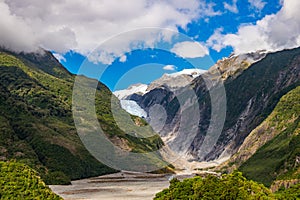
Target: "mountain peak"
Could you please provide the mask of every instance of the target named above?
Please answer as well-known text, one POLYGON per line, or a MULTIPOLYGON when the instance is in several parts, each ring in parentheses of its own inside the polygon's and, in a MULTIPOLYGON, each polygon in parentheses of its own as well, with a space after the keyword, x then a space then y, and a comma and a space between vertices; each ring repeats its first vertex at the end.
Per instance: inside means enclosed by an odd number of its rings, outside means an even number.
POLYGON ((127 99, 125 98, 133 94, 144 94, 148 91, 147 90, 148 85, 140 83, 138 83, 136 84, 130 85, 127 89, 119 90, 118 90, 112 93, 117 97, 119 98, 117 99, 127 99))
POLYGON ((209 69, 209 72, 214 74, 216 73, 220 73, 223 80, 225 80, 230 77, 235 77, 239 75, 243 71, 249 67, 253 64, 261 60, 266 57, 266 56, 269 52, 265 50, 259 50, 259 51, 242 54, 237 55, 233 53, 230 56, 217 61, 217 63, 209 69))

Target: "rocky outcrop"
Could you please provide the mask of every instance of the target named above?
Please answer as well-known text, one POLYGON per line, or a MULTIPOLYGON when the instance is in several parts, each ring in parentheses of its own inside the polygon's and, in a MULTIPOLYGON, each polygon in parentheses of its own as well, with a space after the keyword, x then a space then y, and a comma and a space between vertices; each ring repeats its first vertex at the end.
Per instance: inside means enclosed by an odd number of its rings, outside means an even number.
POLYGON ((225 80, 231 77, 236 77, 239 75, 246 69, 251 65, 259 61, 264 58, 267 54, 267 52, 265 51, 256 51, 258 52, 254 52, 245 54, 237 55, 233 54, 228 57, 229 58, 224 58, 221 60, 217 61, 217 63, 209 69, 210 72, 220 74, 220 77, 224 80, 225 80))

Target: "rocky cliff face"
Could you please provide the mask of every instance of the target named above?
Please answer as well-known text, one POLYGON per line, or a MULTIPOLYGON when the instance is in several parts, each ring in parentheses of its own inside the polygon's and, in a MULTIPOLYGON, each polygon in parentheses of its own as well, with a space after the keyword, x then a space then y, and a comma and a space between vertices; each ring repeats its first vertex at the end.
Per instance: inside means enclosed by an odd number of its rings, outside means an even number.
POLYGON ((207 159, 213 159, 216 155, 227 152, 231 155, 238 149, 250 132, 260 124, 270 113, 272 111, 282 95, 299 85, 300 69, 300 48, 292 50, 288 50, 280 52, 268 54, 264 59, 252 65, 235 78, 230 78, 226 80, 224 84, 226 89, 227 101, 227 114, 224 129, 217 145, 214 151, 208 155, 207 159))
MULTIPOLYGON (((165 141, 170 145, 171 149, 192 159, 203 161, 213 160, 221 158, 229 157, 237 151, 245 139, 250 133, 254 129, 270 114, 281 97, 289 91, 299 85, 300 71, 300 48, 273 53, 260 52, 239 56, 232 56, 219 62, 209 70, 206 74, 209 78, 209 82, 204 75, 195 78, 188 86, 179 88, 175 90, 165 87, 155 87, 150 91, 143 95, 135 96, 131 96, 131 99, 136 101, 148 114, 152 112, 152 116, 160 116, 155 118, 160 121, 160 134, 165 141), (208 131, 216 129, 223 124, 209 124, 213 119, 219 117, 211 114, 215 105, 222 105, 216 100, 212 100, 210 94, 211 90, 218 89, 217 81, 223 81, 226 92, 226 119, 221 133, 213 147, 203 148, 207 140, 213 140, 208 131), (195 137, 191 138, 190 131, 196 129, 195 137), (186 95, 192 90, 196 95, 196 101, 194 95, 186 95), (181 128, 181 124, 188 124, 189 128, 181 128), (216 76, 219 70, 221 76, 216 76), (187 117, 182 121, 183 115, 187 117), (184 98, 185 103, 181 102, 184 98)), ((221 96, 216 98, 221 100, 221 96)), ((147 120, 151 121, 151 117, 147 120)))

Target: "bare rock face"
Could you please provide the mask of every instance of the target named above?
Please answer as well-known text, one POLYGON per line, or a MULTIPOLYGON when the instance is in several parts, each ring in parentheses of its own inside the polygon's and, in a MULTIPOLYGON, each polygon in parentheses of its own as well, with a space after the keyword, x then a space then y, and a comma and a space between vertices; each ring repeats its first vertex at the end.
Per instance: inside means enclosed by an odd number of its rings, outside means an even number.
MULTIPOLYGON (((204 161, 208 161, 228 158, 236 152, 250 133, 270 114, 281 97, 289 91, 299 85, 300 75, 300 48, 296 49, 286 50, 274 53, 269 53, 262 51, 237 56, 233 55, 218 62, 207 72, 199 76, 195 77, 188 75, 182 75, 174 77, 164 76, 159 80, 152 83, 148 88, 146 93, 142 95, 132 95, 128 98, 135 101, 148 113, 147 121, 151 121, 150 111, 156 106, 160 106, 162 110, 166 113, 166 117, 161 117, 163 125, 158 131, 165 143, 176 153, 183 155, 191 160, 204 161), (212 114, 213 109, 219 104, 218 100, 223 98, 221 95, 215 99, 211 99, 211 90, 216 90, 220 89, 217 83, 222 81, 226 92, 226 117, 224 125, 220 123, 212 124, 213 119, 220 117, 212 114), (203 149, 208 141, 214 139, 210 131, 211 126, 214 129, 222 128, 221 133, 214 145, 203 149), (204 76, 210 77, 211 86, 204 76), (196 95, 187 95, 193 91, 196 95), (190 133, 195 129, 197 134, 190 133), (186 125, 182 129, 182 124, 186 125)), ((157 113, 152 113, 153 119, 162 113, 158 109, 157 113)), ((160 120, 158 116, 156 120, 160 120)))
MULTIPOLYGON (((213 160, 218 158, 221 156, 229 156, 233 154, 237 151, 251 131, 257 127, 271 112, 281 97, 289 91, 299 85, 300 69, 300 49, 287 50, 268 54, 261 60, 251 65, 246 69, 238 73, 240 75, 230 76, 223 82, 226 90, 227 102, 227 111, 225 125, 217 143, 209 154, 203 160, 213 160)), ((195 142, 190 150, 191 154, 197 157, 198 153, 199 145, 201 143, 203 135, 199 134, 195 142)), ((196 87, 196 89, 198 96, 204 95, 201 89, 196 87)), ((194 80, 197 81, 196 86, 202 81, 200 80, 194 80)), ((200 120, 200 124, 204 125, 200 120)))
MULTIPOLYGON (((159 132, 165 143, 169 143, 171 149, 180 154, 183 154, 192 160, 207 161, 229 157, 237 151, 251 131, 257 127, 271 112, 282 95, 299 85, 300 71, 300 48, 268 54, 264 51, 237 56, 233 55, 226 59, 219 61, 206 73, 217 74, 217 69, 221 75, 215 79, 223 81, 226 92, 226 120, 220 136, 216 144, 207 152, 201 147, 206 138, 208 129, 212 118, 211 113, 212 105, 209 92, 214 86, 209 89, 202 75, 193 79, 188 85, 174 89, 169 81, 169 77, 163 77, 161 81, 169 82, 165 85, 154 83, 150 91, 136 99, 137 103, 147 112, 155 105, 161 105, 161 112, 165 112, 167 115, 164 126, 159 132), (186 96, 186 102, 192 102, 196 100, 186 95, 186 91, 191 87, 197 96, 198 112, 191 112, 185 122, 181 121, 184 111, 188 112, 193 106, 180 102, 181 96, 186 96), (189 135, 195 124, 191 123, 190 130, 180 128, 183 123, 193 122, 198 119, 197 128, 197 133, 190 143, 189 135)), ((175 77, 172 81, 177 82, 175 77)))

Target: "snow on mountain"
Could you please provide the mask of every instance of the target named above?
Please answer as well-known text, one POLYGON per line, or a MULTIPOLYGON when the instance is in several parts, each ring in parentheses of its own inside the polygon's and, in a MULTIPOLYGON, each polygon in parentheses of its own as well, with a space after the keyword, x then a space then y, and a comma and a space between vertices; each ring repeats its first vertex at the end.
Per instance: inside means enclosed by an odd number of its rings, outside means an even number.
POLYGON ((134 101, 130 100, 120 100, 121 106, 121 107, 129 113, 133 115, 134 115, 145 118, 147 117, 147 113, 134 101))
POLYGON ((119 99, 120 99, 121 107, 129 113, 137 116, 146 118, 147 114, 136 102, 131 100, 127 100, 126 98, 132 96, 130 95, 136 94, 143 95, 155 88, 161 86, 165 86, 171 89, 177 88, 179 87, 183 87, 187 85, 196 77, 207 71, 199 69, 185 69, 183 70, 175 73, 169 74, 165 74, 160 78, 152 82, 149 86, 145 84, 135 84, 130 86, 126 89, 113 92, 115 96, 119 99))
POLYGON ((117 98, 121 100, 122 99, 127 99, 125 98, 133 94, 141 94, 141 95, 145 94, 147 89, 148 85, 144 84, 135 84, 128 87, 128 88, 123 90, 119 90, 112 93, 117 97, 117 98))
POLYGON ((160 78, 154 81, 148 86, 147 91, 149 91, 162 86, 165 87, 170 88, 168 89, 174 90, 181 87, 184 87, 191 83, 192 80, 197 77, 206 72, 206 70, 197 69, 193 68, 195 69, 185 69, 181 71, 174 73, 169 74, 165 74, 160 78))
POLYGON ((204 70, 193 68, 195 69, 185 69, 181 71, 169 74, 165 74, 160 78, 152 82, 149 86, 145 84, 140 84, 140 83, 129 86, 127 89, 120 90, 113 92, 116 97, 121 100, 125 99, 129 96, 133 94, 138 94, 143 95, 153 89, 154 87, 164 85, 168 85, 171 87, 179 87, 187 85, 187 81, 189 82, 196 77, 206 72, 206 70, 204 70))
POLYGON ((195 69, 184 69, 181 71, 175 73, 167 74, 165 74, 172 77, 182 75, 186 74, 184 75, 189 75, 193 77, 194 78, 195 78, 202 74, 206 72, 206 70, 204 70, 193 68, 195 69))

